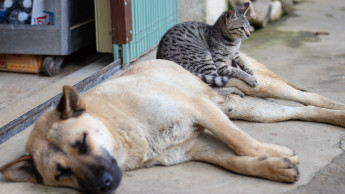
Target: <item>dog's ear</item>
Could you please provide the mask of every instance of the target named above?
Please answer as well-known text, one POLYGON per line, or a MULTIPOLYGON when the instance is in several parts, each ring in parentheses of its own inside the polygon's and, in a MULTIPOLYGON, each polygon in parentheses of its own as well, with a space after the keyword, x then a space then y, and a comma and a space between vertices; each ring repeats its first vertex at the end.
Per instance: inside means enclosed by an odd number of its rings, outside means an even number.
POLYGON ((0 168, 0 171, 3 175, 5 177, 11 181, 20 182, 24 182, 41 183, 42 181, 40 174, 38 173, 34 164, 32 156, 26 155, 24 155, 19 158, 5 165, 0 168))
POLYGON ((73 87, 69 86, 63 86, 63 92, 62 97, 57 107, 57 110, 61 113, 61 117, 60 118, 64 120, 72 117, 76 117, 82 114, 85 110, 85 105, 78 93, 73 87))

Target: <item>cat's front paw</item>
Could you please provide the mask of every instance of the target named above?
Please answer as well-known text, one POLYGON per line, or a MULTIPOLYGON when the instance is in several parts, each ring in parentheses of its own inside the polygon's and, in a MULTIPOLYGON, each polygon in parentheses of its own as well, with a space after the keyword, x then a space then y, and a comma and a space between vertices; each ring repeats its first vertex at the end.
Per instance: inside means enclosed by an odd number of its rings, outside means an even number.
POLYGON ((254 76, 254 71, 250 69, 245 69, 244 71, 249 74, 253 76, 254 76))
POLYGON ((255 87, 259 84, 258 83, 255 77, 254 76, 250 76, 248 80, 246 82, 249 86, 254 87, 255 87))

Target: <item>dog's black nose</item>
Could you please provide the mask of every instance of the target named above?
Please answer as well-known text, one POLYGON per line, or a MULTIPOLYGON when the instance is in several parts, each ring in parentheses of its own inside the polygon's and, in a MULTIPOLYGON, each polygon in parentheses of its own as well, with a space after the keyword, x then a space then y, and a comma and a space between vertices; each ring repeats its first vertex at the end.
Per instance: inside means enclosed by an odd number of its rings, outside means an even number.
POLYGON ((105 174, 104 172, 102 179, 101 177, 100 190, 102 191, 104 191, 102 192, 108 191, 112 184, 113 178, 110 173, 106 172, 105 174))
POLYGON ((113 177, 111 173, 107 172, 104 172, 100 179, 99 184, 99 190, 104 193, 114 190, 118 187, 119 183, 119 180, 115 180, 117 179, 113 177))

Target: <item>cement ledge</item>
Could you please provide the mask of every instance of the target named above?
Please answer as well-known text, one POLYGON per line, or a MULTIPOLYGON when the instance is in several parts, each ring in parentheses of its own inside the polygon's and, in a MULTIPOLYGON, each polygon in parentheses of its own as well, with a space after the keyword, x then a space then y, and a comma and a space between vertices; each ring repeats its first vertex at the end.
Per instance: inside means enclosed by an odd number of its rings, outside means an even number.
MULTIPOLYGON (((52 107, 56 106, 58 102, 62 95, 62 92, 58 93, 58 94, 41 104, 15 119, 7 124, 0 128, 0 144, 1 144, 9 139, 13 136, 22 131, 34 123, 38 117, 48 110, 52 107)), ((121 64, 120 60, 117 60, 98 71, 87 77, 81 81, 73 85, 78 91, 78 92, 82 93, 99 84, 108 78, 121 69, 121 64)))

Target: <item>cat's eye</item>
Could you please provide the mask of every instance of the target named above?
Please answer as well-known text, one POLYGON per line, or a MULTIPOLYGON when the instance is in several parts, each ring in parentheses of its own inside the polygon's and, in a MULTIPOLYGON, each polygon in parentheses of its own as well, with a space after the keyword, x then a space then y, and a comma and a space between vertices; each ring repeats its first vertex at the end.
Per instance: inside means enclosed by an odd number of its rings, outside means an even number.
POLYGON ((73 173, 71 169, 69 168, 62 167, 60 163, 58 163, 56 167, 56 169, 58 173, 55 177, 55 180, 59 180, 61 177, 66 176, 71 176, 73 173))
POLYGON ((245 28, 244 27, 240 27, 240 30, 244 30, 245 28))

